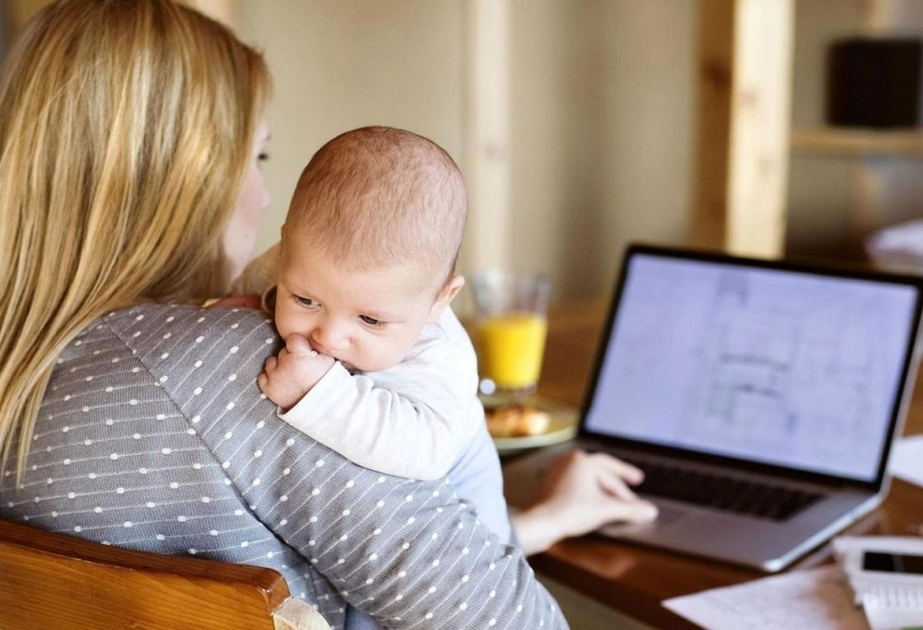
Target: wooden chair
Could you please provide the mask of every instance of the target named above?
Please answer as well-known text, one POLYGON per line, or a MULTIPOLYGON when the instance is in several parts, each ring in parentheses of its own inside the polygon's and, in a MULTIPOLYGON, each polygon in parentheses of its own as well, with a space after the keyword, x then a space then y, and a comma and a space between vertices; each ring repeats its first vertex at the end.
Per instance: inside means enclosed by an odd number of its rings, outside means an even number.
POLYGON ((329 626, 309 604, 291 597, 283 577, 272 569, 183 557, 176 557, 121 549, 0 520, 0 627, 4 630, 24 630, 126 628, 153 630, 192 628, 199 630, 329 630, 329 626))

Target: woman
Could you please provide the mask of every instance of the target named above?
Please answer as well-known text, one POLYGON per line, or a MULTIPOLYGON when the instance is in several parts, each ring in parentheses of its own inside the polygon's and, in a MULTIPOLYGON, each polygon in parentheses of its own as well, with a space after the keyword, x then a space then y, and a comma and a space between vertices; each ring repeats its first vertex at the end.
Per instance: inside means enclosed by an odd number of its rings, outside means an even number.
MULTIPOLYGON (((419 483, 380 475, 356 466, 275 419, 275 407, 260 396, 255 381, 264 360, 278 350, 275 331, 256 310, 198 307, 204 298, 223 294, 251 251, 255 225, 267 200, 258 166, 268 136, 263 122, 270 82, 264 60, 219 24, 169 0, 63 0, 41 11, 10 50, 0 86, 0 266, 4 299, 0 309, 0 517, 125 547, 269 566, 283 573, 293 594, 315 604, 333 628, 347 624, 347 608, 365 611, 390 627, 567 627, 553 600, 534 579, 521 550, 498 540, 454 494, 449 481, 419 483)), ((574 530, 532 511, 520 532, 535 550, 574 530)))

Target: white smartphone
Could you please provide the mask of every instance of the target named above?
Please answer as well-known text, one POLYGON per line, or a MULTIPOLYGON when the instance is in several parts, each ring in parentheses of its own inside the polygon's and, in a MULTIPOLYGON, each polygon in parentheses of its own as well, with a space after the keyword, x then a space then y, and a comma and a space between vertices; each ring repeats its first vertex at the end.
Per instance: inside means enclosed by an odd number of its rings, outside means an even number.
POLYGON ((869 551, 863 552, 862 563, 862 569, 865 571, 906 574, 919 575, 923 575, 923 555, 869 551))

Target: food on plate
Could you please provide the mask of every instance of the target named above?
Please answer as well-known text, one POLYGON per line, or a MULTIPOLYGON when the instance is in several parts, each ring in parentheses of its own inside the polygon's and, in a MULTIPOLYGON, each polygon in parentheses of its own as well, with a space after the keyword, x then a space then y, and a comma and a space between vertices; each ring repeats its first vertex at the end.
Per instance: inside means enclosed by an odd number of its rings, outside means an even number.
POLYGON ((492 437, 522 437, 536 435, 547 431, 550 421, 550 416, 547 412, 529 404, 507 404, 494 407, 485 408, 485 414, 488 430, 492 437))

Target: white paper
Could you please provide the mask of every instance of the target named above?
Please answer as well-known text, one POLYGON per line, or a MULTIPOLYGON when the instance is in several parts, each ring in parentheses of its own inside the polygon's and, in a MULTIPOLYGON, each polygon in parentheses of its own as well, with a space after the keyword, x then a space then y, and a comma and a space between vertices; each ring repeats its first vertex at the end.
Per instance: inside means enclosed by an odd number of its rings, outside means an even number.
POLYGON ((889 472, 894 476, 916 485, 923 486, 923 434, 901 438, 896 442, 889 461, 889 472))
POLYGON ((733 586, 709 590, 664 601, 663 606, 709 630, 870 630, 862 610, 854 605, 852 592, 838 567, 830 566, 814 569, 797 571, 733 586))

